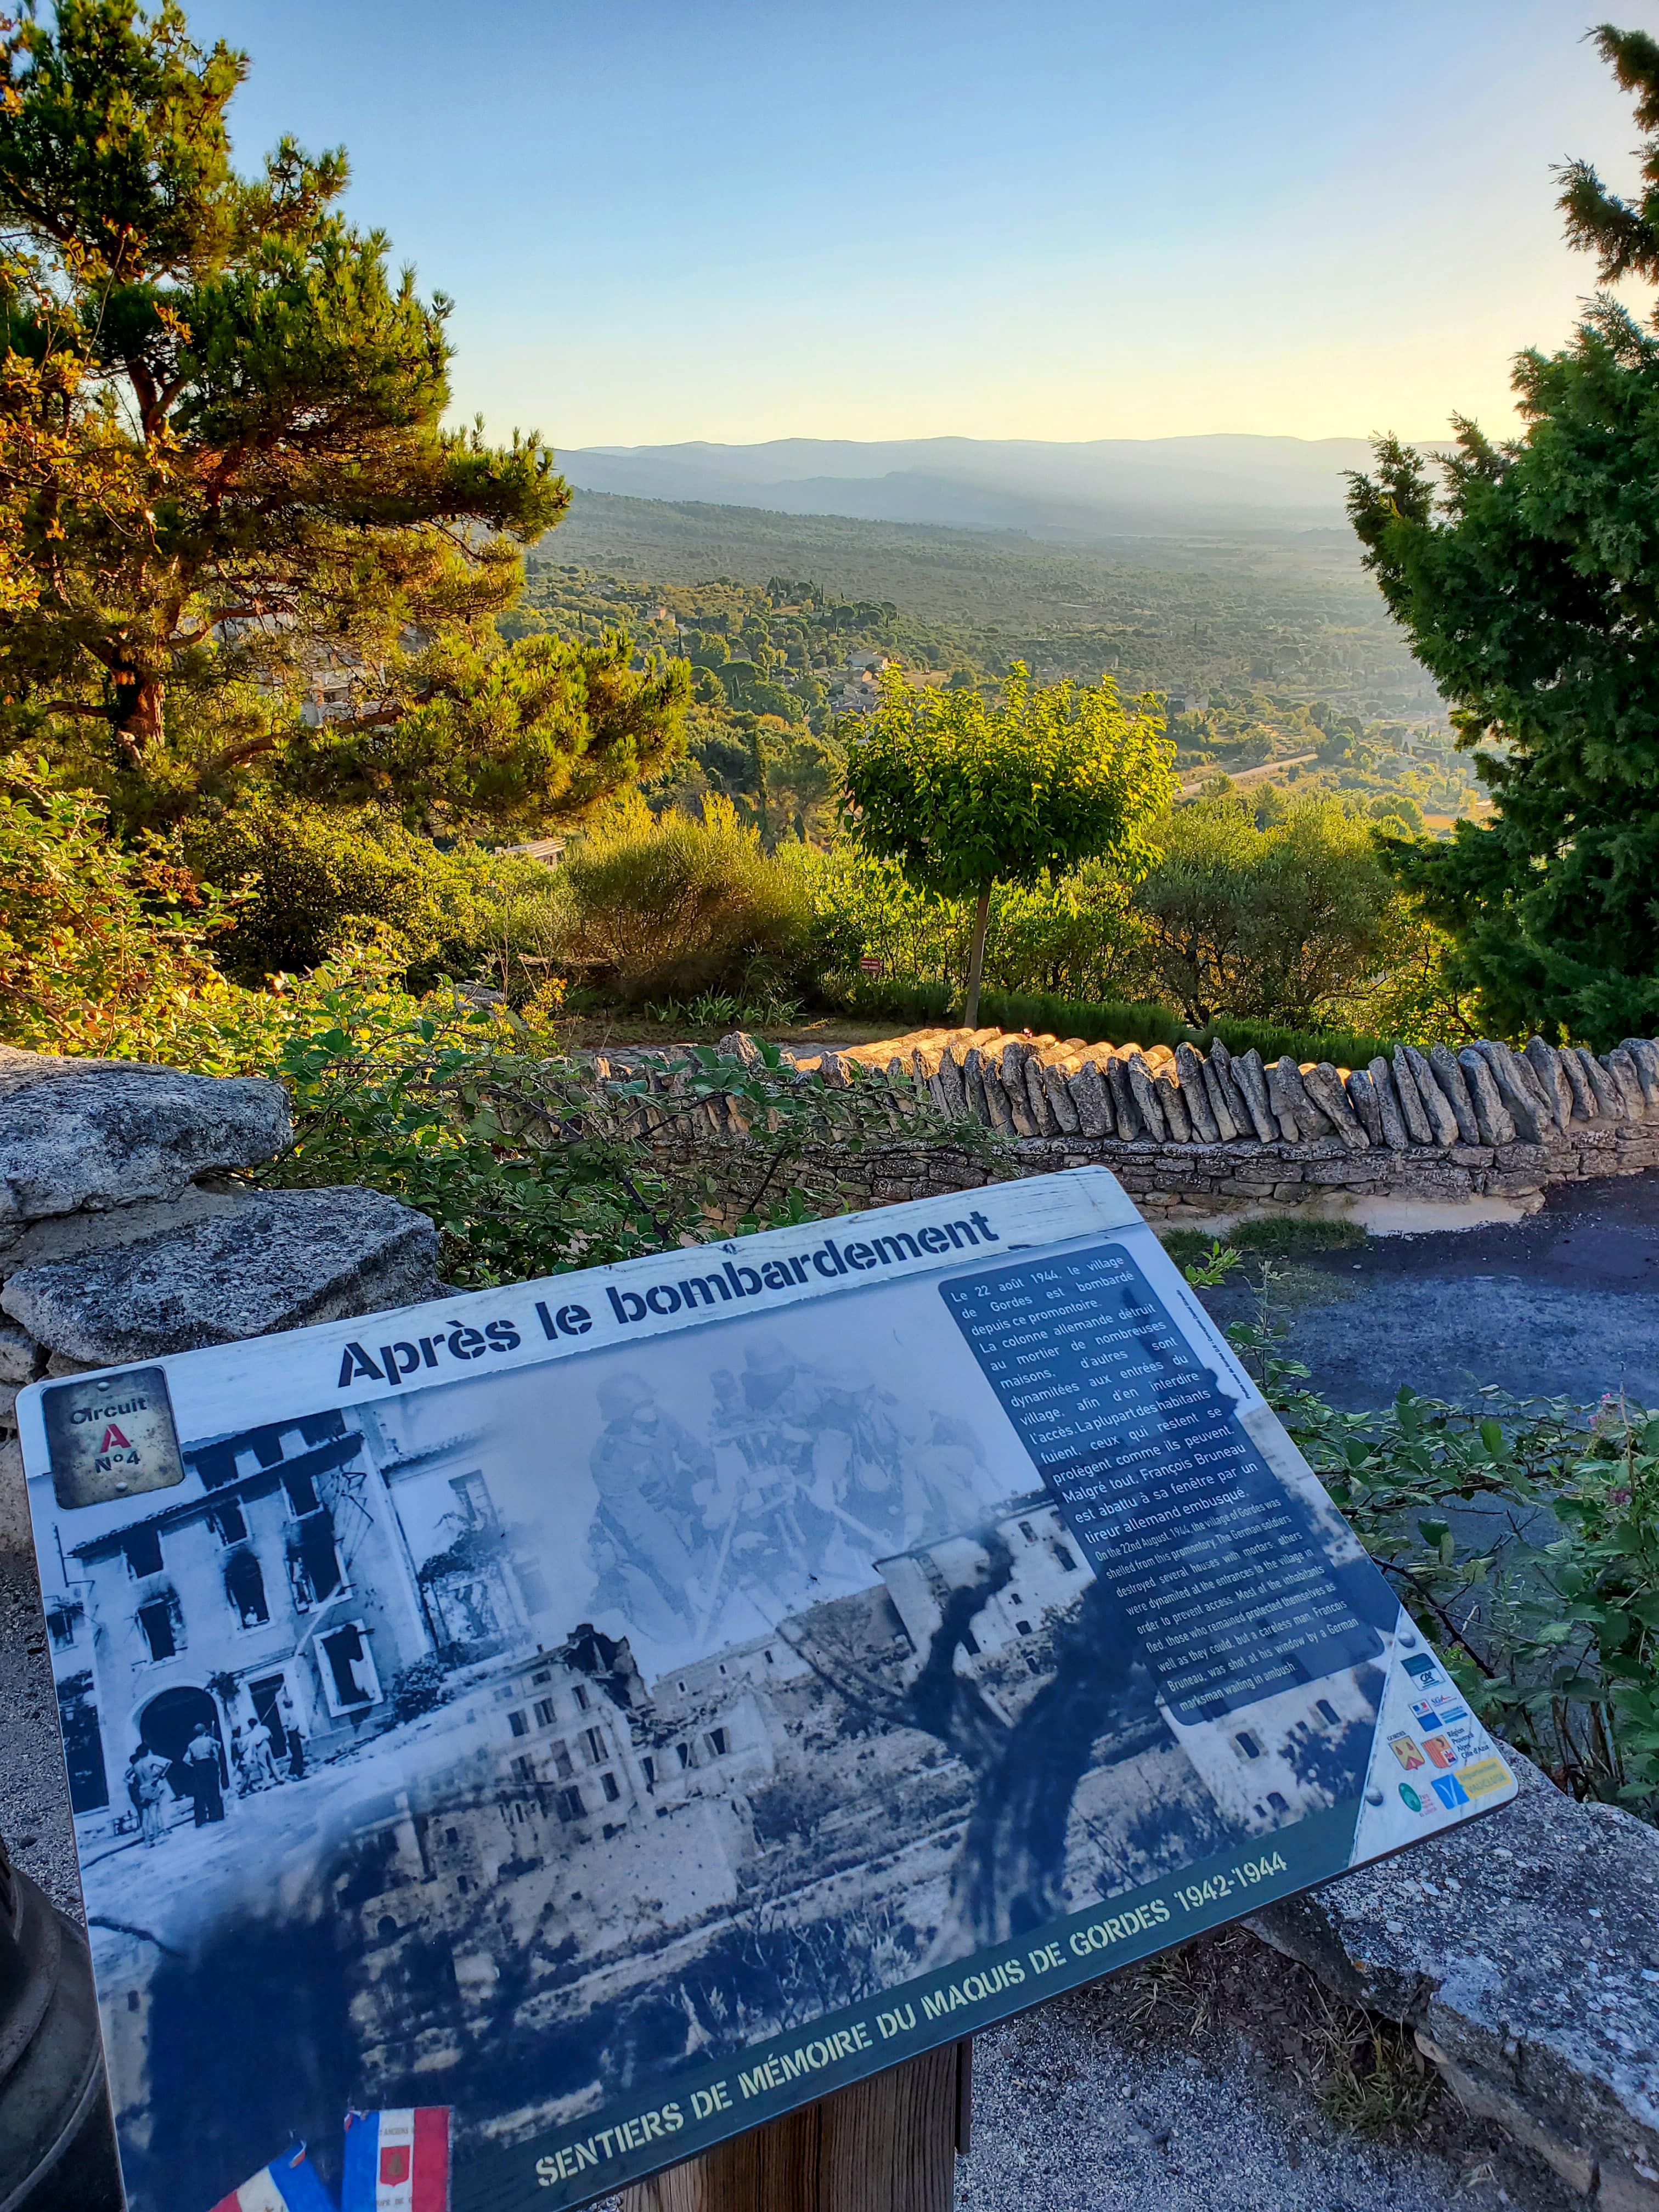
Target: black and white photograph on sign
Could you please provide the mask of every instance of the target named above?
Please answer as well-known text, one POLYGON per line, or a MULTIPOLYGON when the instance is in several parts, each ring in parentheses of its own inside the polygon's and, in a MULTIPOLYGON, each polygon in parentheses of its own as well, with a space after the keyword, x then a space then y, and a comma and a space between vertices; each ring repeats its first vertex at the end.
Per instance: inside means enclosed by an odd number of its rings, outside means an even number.
POLYGON ((1032 1235, 1012 1193, 968 1221, 949 1200, 741 1240, 716 1301, 716 1257, 684 1253, 394 1317, 433 1357, 406 1381, 359 1323, 269 1342, 288 1396, 204 1425, 191 1354, 168 1363, 185 1480, 65 1510, 43 1460, 30 1479, 126 2186, 133 2212, 205 2212, 299 2142, 321 2202, 337 2203, 371 2125, 415 2175, 412 2209, 579 2204, 740 2128, 1505 1798, 1511 1776, 1151 1237, 1133 1219, 1102 1234, 1089 1192, 1051 1190, 1032 1235), (487 1341, 503 1364, 439 1366, 439 1325, 487 1341), (582 1316, 580 1337, 559 1339, 548 1291, 582 1316), (915 1224, 955 1219, 964 1234, 917 1243, 915 1224))

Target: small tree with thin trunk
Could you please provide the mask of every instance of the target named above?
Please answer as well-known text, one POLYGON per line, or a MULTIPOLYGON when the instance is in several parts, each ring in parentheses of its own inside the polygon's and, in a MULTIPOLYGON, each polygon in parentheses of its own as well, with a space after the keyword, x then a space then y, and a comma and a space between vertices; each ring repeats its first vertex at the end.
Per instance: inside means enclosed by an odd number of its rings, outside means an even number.
POLYGON ((912 882, 942 896, 977 901, 967 981, 965 1022, 976 1027, 990 896, 997 883, 1029 884, 1095 857, 1109 860, 1132 882, 1158 859, 1147 830, 1174 799, 1173 746, 1150 697, 1124 704, 1109 677, 1096 685, 1033 686, 1024 664, 1015 663, 998 706, 972 690, 912 689, 895 668, 884 675, 877 712, 848 750, 848 825, 864 850, 896 863, 912 882))

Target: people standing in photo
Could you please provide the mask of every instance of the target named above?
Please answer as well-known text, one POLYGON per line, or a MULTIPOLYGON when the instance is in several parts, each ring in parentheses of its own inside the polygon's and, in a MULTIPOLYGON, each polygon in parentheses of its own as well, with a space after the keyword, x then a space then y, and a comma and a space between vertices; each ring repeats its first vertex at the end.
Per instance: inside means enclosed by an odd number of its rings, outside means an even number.
POLYGON ((126 1783, 130 1797, 139 1814, 141 1839, 148 1849, 161 1841, 166 1831, 164 1810, 170 1762, 142 1740, 128 1764, 126 1783))
POLYGON ((278 1699, 278 1717, 288 1743, 289 1778, 295 1780, 304 1779, 306 1772, 305 1740, 297 1708, 289 1691, 284 1687, 278 1699))
POLYGON ((184 1753, 194 1808, 194 1824, 197 1828, 225 1819, 218 1746, 204 1722, 199 1723, 184 1753))
POLYGON ((255 1720, 244 1736, 244 1749, 252 1789, 260 1789, 275 1786, 278 1779, 273 1763, 271 1734, 264 1721, 256 1713, 255 1720))

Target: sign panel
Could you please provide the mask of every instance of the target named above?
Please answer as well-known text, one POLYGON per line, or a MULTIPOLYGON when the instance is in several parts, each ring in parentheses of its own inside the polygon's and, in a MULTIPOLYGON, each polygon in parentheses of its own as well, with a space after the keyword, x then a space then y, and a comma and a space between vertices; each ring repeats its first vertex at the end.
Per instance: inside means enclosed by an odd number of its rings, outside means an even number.
POLYGON ((800 2103, 1507 1800, 1510 1774, 1111 1175, 1090 1168, 30 1389, 18 1408, 67 1734, 73 1719, 77 1835, 127 2189, 137 2212, 267 2201, 492 2212, 577 2206, 800 2103), (82 1437, 138 1399, 172 1425, 147 1431, 142 1467, 98 1471, 82 1437))

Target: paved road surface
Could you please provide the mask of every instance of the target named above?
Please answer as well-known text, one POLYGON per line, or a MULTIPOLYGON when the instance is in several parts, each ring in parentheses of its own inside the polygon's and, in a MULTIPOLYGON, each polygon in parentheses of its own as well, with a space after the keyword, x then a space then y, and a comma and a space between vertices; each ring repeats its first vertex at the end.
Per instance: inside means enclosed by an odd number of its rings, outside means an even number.
MULTIPOLYGON (((1644 1404, 1659 1407, 1659 1177, 1633 1177, 1552 1190, 1541 1212, 1515 1224, 1407 1237, 1372 1237, 1364 1248, 1314 1255, 1291 1270, 1285 1309, 1290 1325, 1287 1349, 1312 1369, 1316 1385, 1337 1405, 1354 1410, 1384 1404, 1404 1381, 1425 1395, 1464 1399, 1482 1383, 1588 1403, 1621 1389, 1644 1404)), ((1245 1310, 1249 1298, 1236 1279, 1204 1298, 1218 1320, 1233 1320, 1245 1310)))

